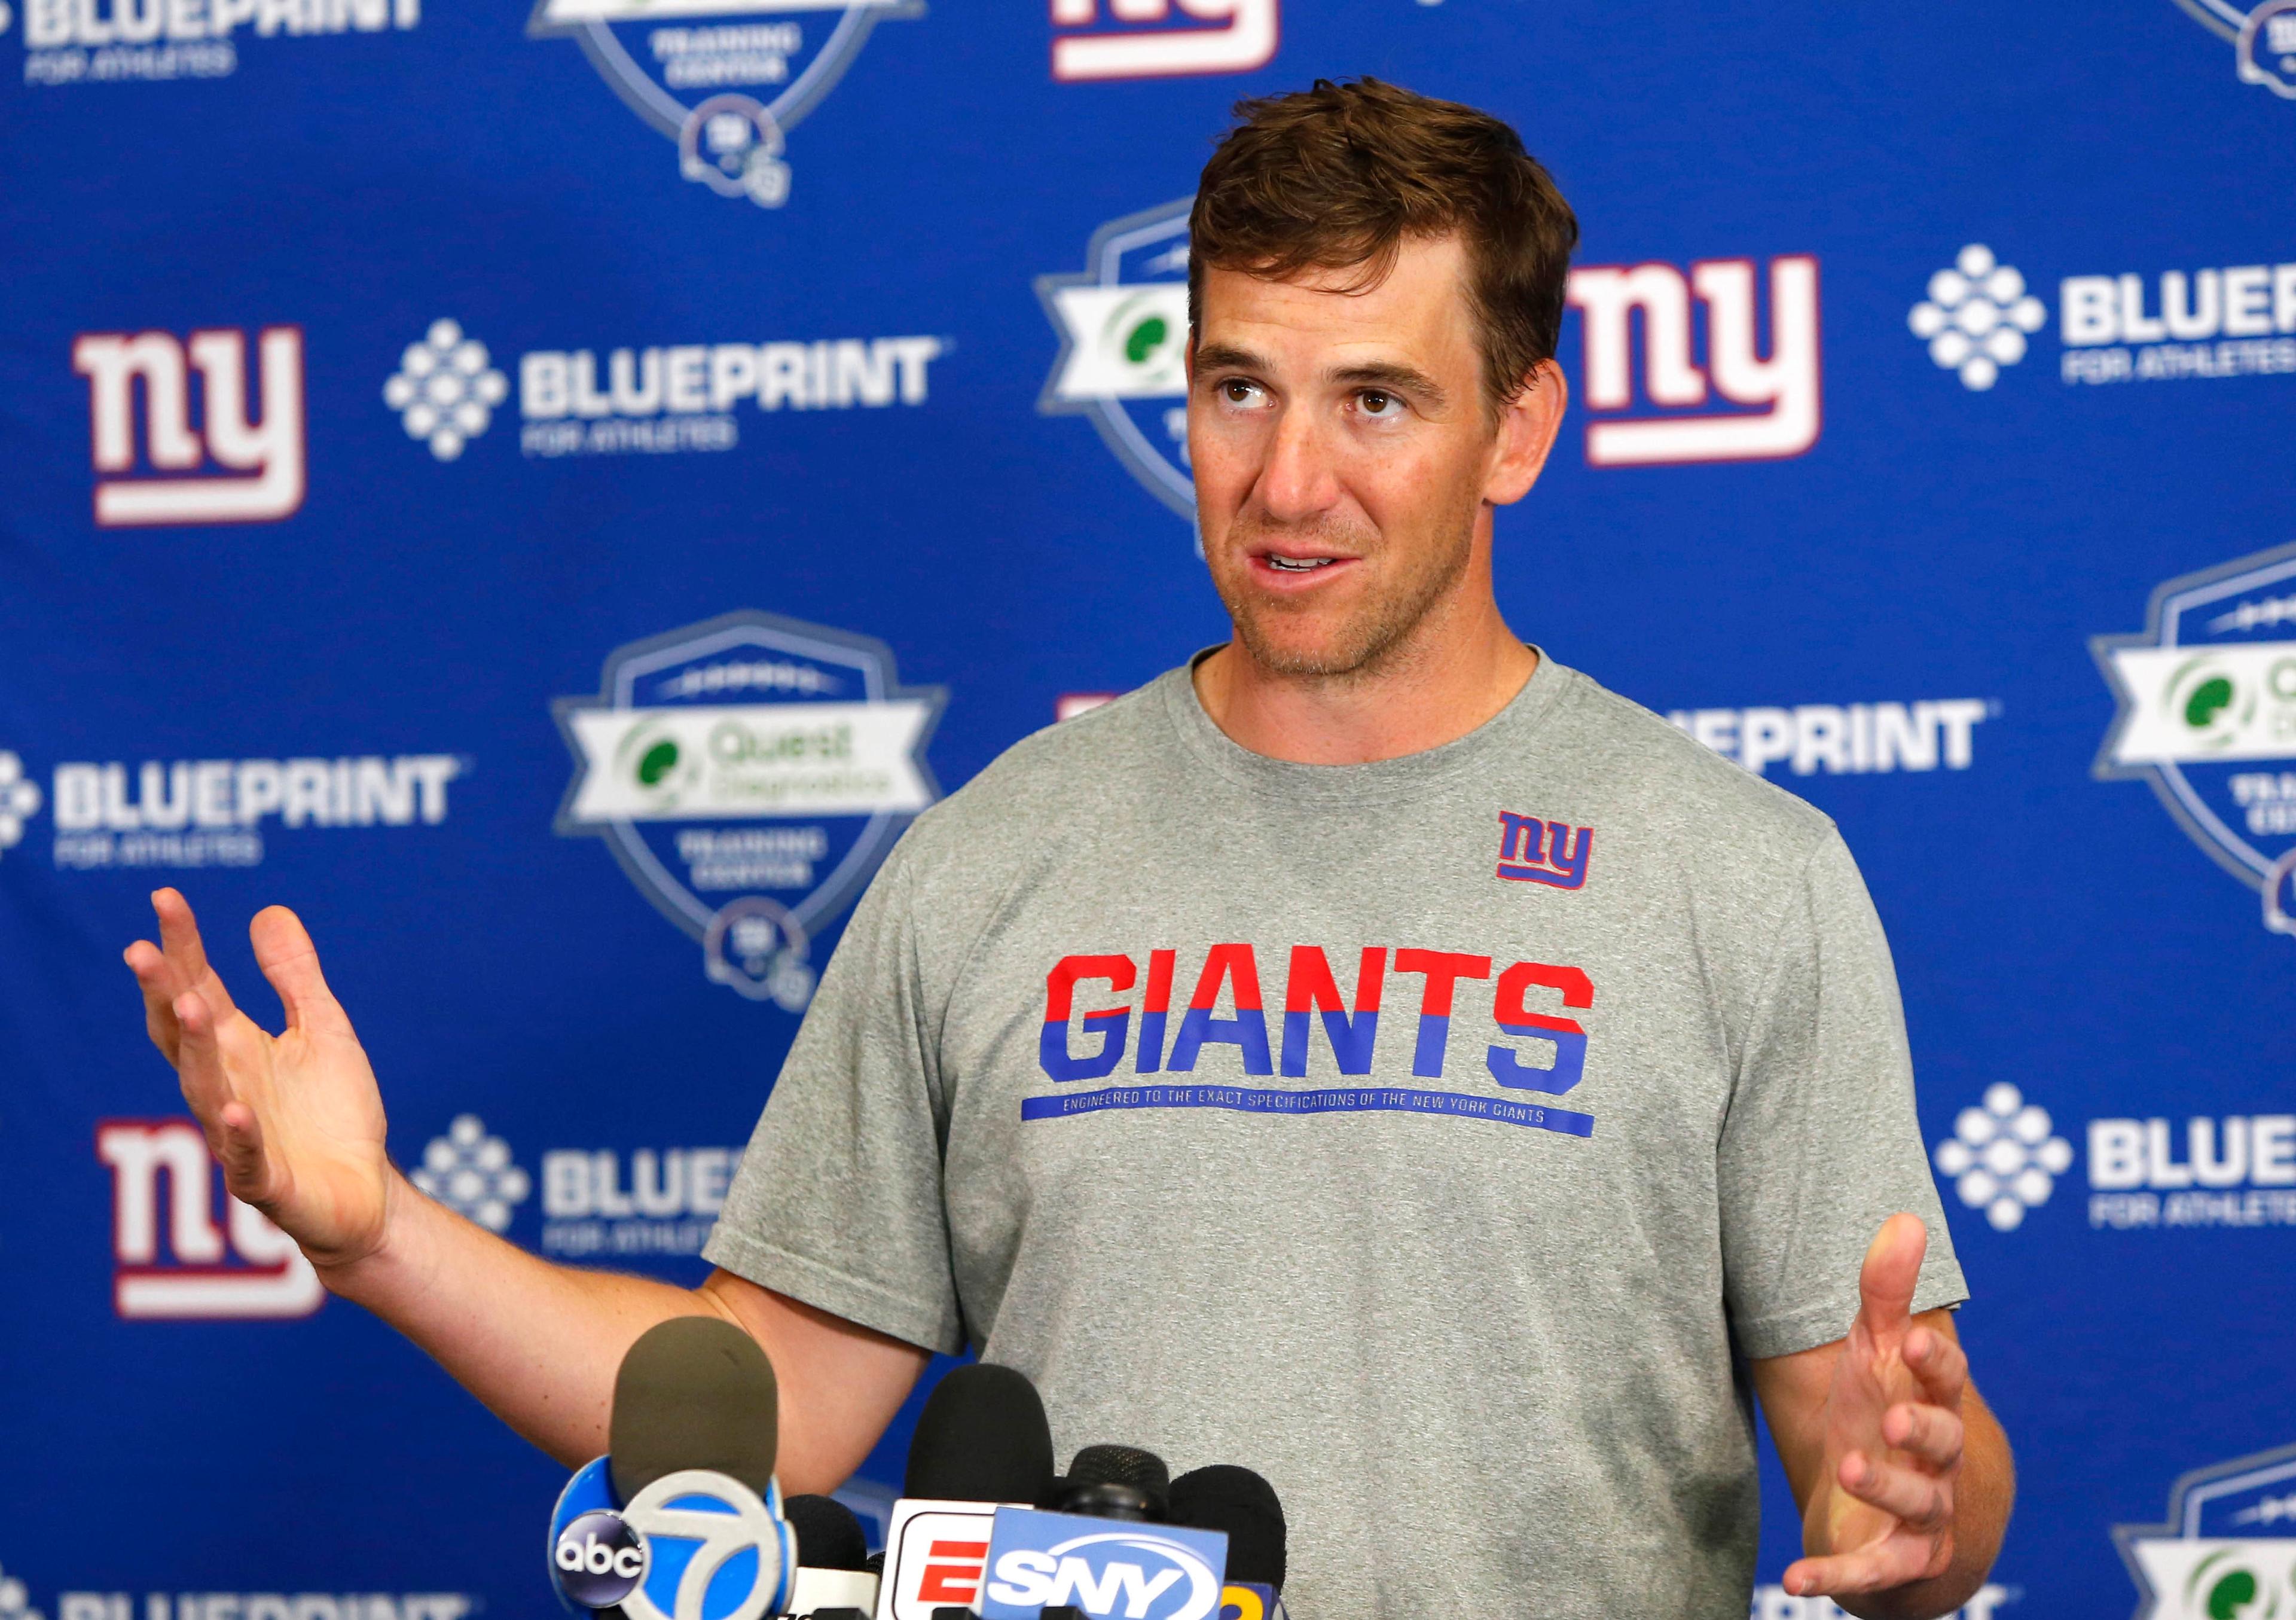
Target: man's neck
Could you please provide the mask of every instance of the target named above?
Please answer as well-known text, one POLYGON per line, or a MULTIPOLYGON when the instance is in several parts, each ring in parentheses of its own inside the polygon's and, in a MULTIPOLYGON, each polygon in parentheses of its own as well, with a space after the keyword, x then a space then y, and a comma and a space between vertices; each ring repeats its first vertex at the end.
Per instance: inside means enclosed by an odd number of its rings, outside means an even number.
POLYGON ((1233 741, 1259 754, 1299 763, 1337 765, 1365 763, 1425 752, 1464 736, 1495 717, 1520 692, 1536 669, 1538 655, 1509 630, 1486 597, 1487 611, 1468 625, 1423 624, 1375 666, 1343 676, 1304 676, 1272 671, 1254 660, 1239 637, 1201 662, 1193 671, 1194 688, 1209 716, 1233 741))

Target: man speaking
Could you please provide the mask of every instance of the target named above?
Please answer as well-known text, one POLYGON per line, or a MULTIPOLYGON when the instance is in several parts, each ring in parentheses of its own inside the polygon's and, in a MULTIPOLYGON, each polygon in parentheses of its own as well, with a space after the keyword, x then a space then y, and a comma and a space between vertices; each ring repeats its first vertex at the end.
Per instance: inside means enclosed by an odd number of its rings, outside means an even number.
POLYGON ((1493 515, 1537 481, 1566 406, 1554 352, 1575 218, 1510 128, 1485 114, 1367 80, 1249 103, 1204 171, 1191 224, 1190 446, 1204 552, 1234 635, 1136 694, 1022 742, 911 827, 857 909, 759 1122, 707 1254, 720 1269, 698 1289, 545 1263, 426 1200, 390 1164, 376 1081, 299 920, 275 907, 253 920, 256 955, 287 1009, 275 1038, 234 1007, 179 894, 156 896, 163 944, 129 947, 151 1027, 238 1196, 293 1235, 332 1288, 396 1324, 524 1435, 569 1462, 601 1452, 616 1363, 638 1333, 669 1316, 713 1312, 751 1333, 780 1373, 783 1477, 792 1491, 831 1488, 869 1451, 934 1351, 977 1350, 1037 1379, 1061 1444, 1132 1440, 1175 1463, 1244 1462, 1275 1484, 1294 1525, 1289 1604, 1301 1620, 1447 1615, 1739 1619, 1746 1610, 1759 1508, 1750 1393, 1759 1395, 1804 1514, 1805 1556, 1784 1582, 1869 1616, 1939 1616, 1977 1590, 2000 1542, 2012 1489, 2006 1441, 1970 1384, 1948 1309, 1965 1297, 1919 1140, 1900 1007, 1885 941, 1852 860, 1830 820, 1519 639, 1493 599, 1493 515))

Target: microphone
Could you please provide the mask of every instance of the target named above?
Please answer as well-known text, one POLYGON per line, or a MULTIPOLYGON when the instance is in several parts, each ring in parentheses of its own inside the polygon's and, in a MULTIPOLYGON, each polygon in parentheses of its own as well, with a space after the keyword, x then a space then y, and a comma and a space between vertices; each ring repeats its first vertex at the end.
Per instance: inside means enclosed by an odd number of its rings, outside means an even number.
POLYGON ((865 1620, 875 1606, 878 1585, 876 1573, 869 1568, 866 1540, 858 1518, 842 1503, 824 1495, 800 1495, 786 1498, 783 1512, 794 1534, 796 1566, 785 1613, 797 1616, 818 1616, 820 1620, 865 1620))
POLYGON ((658 1324, 634 1342, 618 1370, 610 1427, 610 1452, 578 1469, 562 1492, 551 1519, 549 1555, 553 1583, 568 1608, 603 1614, 611 1620, 753 1620, 782 1611, 795 1564, 795 1544, 773 1473, 777 1447, 777 1386, 770 1361, 746 1333, 715 1317, 684 1317, 658 1324))
POLYGON ((1172 1524, 1225 1533, 1228 1540, 1223 1613, 1233 1608, 1238 1620, 1268 1620, 1283 1612, 1277 1600, 1287 1569, 1286 1523, 1278 1496, 1267 1480, 1252 1470, 1234 1465, 1214 1465, 1190 1471, 1172 1482, 1169 1492, 1169 1520, 1172 1524))
POLYGON ((1008 1506, 996 1512, 978 1611, 986 1620, 1210 1620, 1233 1594, 1267 1613, 1248 1588, 1224 1584, 1229 1540, 1222 1527, 1165 1523, 1170 1484, 1167 1466, 1153 1453, 1134 1447, 1104 1444, 1084 1447, 1048 1498, 1052 1510, 1008 1506))
POLYGON ((1112 1444, 1095 1444, 1081 1449, 1072 1460, 1067 1478, 1055 1483, 1049 1505, 1055 1511, 1091 1517, 1158 1523, 1167 1517, 1167 1495, 1170 1483, 1168 1469, 1160 1458, 1143 1449, 1112 1444))
POLYGON ((1035 1503, 1047 1496, 1054 1478, 1050 1430, 1041 1399, 1026 1374, 990 1362, 954 1368, 933 1391, 920 1414, 908 1457, 902 1498, 894 1506, 889 1525, 875 1620, 937 1620, 935 1610, 952 1608, 970 1616, 978 1603, 997 1505, 1035 1503))

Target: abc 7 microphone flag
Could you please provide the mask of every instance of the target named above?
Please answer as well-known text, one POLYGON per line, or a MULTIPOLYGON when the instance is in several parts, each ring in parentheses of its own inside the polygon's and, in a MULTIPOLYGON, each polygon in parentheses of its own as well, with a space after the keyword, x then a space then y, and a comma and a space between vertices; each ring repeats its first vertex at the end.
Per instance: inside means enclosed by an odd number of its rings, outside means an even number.
POLYGON ((618 1608, 632 1620, 758 1620, 782 1612, 796 1563, 793 1535, 783 1515, 779 1483, 770 1483, 764 1498, 727 1476, 706 1469, 685 1469, 663 1475, 624 1504, 616 1501, 606 1459, 601 1457, 578 1471, 561 1495, 550 1525, 550 1559, 554 1584, 571 1608, 592 1612, 618 1608))

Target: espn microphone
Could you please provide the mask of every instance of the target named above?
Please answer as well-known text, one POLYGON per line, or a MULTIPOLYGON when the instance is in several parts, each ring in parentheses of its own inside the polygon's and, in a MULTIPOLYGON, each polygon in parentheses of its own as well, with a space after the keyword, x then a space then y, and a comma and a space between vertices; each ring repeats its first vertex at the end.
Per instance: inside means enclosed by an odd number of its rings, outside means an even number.
POLYGON ((935 1388, 920 1414, 909 1452, 902 1499, 895 1504, 889 1525, 875 1620, 936 1620, 935 1610, 954 1608, 969 1614, 977 1608, 996 1509, 1000 1504, 1034 1504, 1048 1494, 1054 1473, 1050 1430, 1041 1399, 1026 1374, 996 1364, 980 1363, 955 1368, 935 1388))
POLYGON ((1277 1493, 1265 1478, 1250 1469, 1233 1465, 1215 1465, 1189 1471, 1172 1482, 1168 1495, 1170 1524, 1226 1533, 1228 1541, 1222 1611, 1234 1609, 1239 1620, 1264 1620, 1279 1613, 1276 1599, 1286 1577, 1288 1529, 1277 1493))
POLYGON ((777 1385, 770 1362, 749 1335, 715 1317, 684 1317, 660 1323, 635 1341, 618 1370, 610 1427, 610 1453, 578 1469, 561 1495, 551 1521, 549 1556, 553 1583, 567 1607, 634 1620, 721 1620, 779 1612, 788 1597, 796 1550, 773 1474, 777 1447, 777 1385))
POLYGON ((869 1555, 860 1520, 843 1503, 825 1495, 800 1495, 786 1498, 783 1512, 794 1535, 797 1564, 785 1611, 788 1616, 864 1620, 875 1607, 878 1586, 876 1573, 868 1567, 869 1555))

